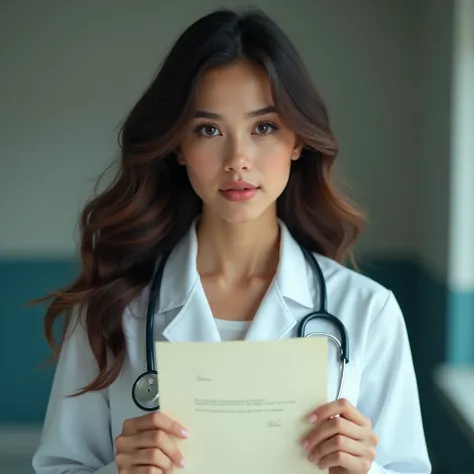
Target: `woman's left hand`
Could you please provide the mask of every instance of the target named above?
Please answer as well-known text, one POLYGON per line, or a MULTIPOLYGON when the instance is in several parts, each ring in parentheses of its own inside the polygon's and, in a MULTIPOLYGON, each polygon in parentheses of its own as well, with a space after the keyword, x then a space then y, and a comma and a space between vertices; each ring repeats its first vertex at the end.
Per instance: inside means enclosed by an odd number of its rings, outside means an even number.
POLYGON ((309 415, 308 421, 316 426, 302 441, 302 445, 308 452, 308 459, 322 469, 335 468, 329 471, 333 474, 367 474, 375 458, 375 449, 378 443, 378 438, 372 430, 370 420, 359 412, 347 399, 340 399, 333 402, 323 405, 309 415))

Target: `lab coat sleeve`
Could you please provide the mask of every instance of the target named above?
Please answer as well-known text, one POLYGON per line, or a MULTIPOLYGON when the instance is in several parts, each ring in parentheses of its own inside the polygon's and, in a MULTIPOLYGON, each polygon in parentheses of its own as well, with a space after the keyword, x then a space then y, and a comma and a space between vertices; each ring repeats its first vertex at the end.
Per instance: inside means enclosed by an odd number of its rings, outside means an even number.
POLYGON ((392 292, 388 291, 388 296, 381 310, 371 323, 368 332, 361 379, 361 386, 358 407, 359 411, 371 419, 373 429, 379 439, 376 454, 376 459, 368 474, 399 474, 403 473, 418 474, 431 474, 431 467, 426 445, 420 407, 418 389, 405 322, 400 308, 392 292))
POLYGON ((114 474, 118 472, 114 462, 114 445, 111 436, 110 413, 106 390, 68 398, 67 395, 74 393, 94 379, 97 373, 97 365, 89 346, 85 329, 81 323, 75 324, 77 319, 72 317, 68 332, 68 337, 63 344, 54 377, 39 446, 32 460, 34 472, 38 474, 114 474))

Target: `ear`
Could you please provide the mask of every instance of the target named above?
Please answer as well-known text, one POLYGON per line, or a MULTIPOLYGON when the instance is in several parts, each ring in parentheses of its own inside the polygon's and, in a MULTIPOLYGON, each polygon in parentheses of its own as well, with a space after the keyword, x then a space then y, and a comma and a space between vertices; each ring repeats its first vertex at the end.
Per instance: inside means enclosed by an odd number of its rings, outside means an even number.
POLYGON ((179 148, 177 151, 176 149, 176 159, 178 163, 179 164, 184 166, 186 165, 184 157, 179 148))
POLYGON ((294 161, 298 160, 300 158, 304 145, 299 143, 297 143, 294 148, 291 155, 291 159, 294 161))

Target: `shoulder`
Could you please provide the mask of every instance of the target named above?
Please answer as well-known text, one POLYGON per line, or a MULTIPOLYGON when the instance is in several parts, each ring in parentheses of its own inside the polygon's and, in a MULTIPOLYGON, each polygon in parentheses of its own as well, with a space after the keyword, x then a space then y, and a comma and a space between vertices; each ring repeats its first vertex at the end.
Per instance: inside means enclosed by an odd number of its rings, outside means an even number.
POLYGON ((330 258, 313 252, 313 254, 319 264, 327 282, 331 282, 338 285, 339 287, 343 287, 345 291, 359 295, 359 297, 369 297, 367 296, 387 298, 390 290, 380 283, 357 270, 348 267, 330 258))
POLYGON ((317 260, 321 267, 325 278, 327 289, 327 306, 328 312, 337 317, 344 325, 348 334, 351 345, 351 358, 362 372, 366 367, 373 372, 377 367, 381 367, 380 372, 376 371, 379 377, 386 377, 389 369, 383 366, 382 359, 395 364, 403 362, 409 364, 409 357, 410 351, 408 334, 404 316, 394 293, 388 288, 378 282, 359 272, 320 255, 316 255, 317 260), (404 353, 403 359, 399 354, 404 353))
POLYGON ((338 311, 348 319, 353 319, 358 326, 364 326, 368 328, 380 319, 387 323, 388 327, 392 324, 397 324, 402 315, 397 299, 391 289, 362 273, 337 262, 332 259, 319 254, 314 254, 322 270, 327 288, 328 309, 338 311))

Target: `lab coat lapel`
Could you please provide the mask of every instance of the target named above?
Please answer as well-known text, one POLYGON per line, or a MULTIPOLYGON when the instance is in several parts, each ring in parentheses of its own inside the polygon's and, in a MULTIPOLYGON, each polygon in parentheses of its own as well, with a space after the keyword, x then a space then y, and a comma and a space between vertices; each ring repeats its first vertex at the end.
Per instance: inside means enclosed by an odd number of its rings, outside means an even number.
POLYGON ((250 326, 246 335, 245 340, 273 340, 282 338, 295 326, 296 321, 282 297, 281 292, 275 282, 273 282, 262 302, 250 326))
MULTIPOLYGON (((219 342, 221 339, 198 274, 196 264, 197 250, 195 223, 172 251, 164 271, 159 303, 157 311, 162 314, 171 311, 179 311, 164 330, 163 337, 172 342, 200 341, 219 342)), ((259 308, 246 335, 246 340, 271 340, 283 338, 293 329, 297 321, 293 313, 296 308, 306 308, 309 312, 313 307, 313 299, 309 283, 314 278, 299 246, 284 224, 280 221, 281 238, 280 243, 280 258, 276 275, 259 308)))
POLYGON ((211 311, 208 302, 201 284, 198 281, 191 294, 178 314, 164 330, 163 335, 171 342, 185 342, 189 341, 214 342, 220 342, 221 340, 211 311))
POLYGON ((176 315, 167 326, 162 333, 165 338, 171 342, 204 341, 212 341, 217 342, 221 340, 198 274, 196 265, 197 251, 197 241, 194 223, 186 234, 176 246, 169 257, 165 267, 160 295, 160 303, 157 311, 161 313, 174 312, 178 311, 176 315))

